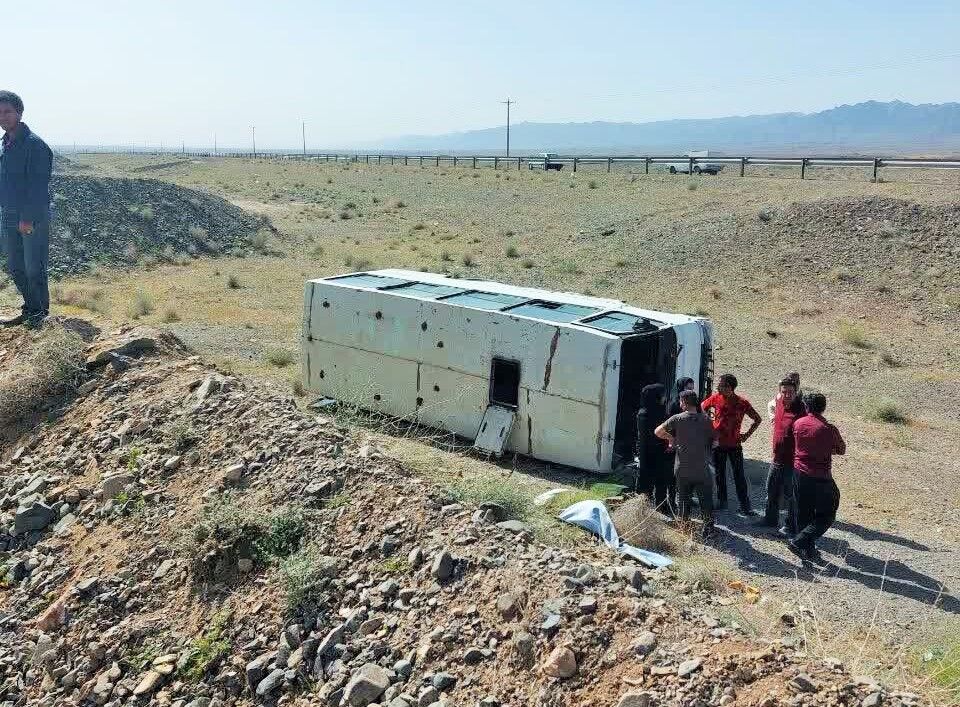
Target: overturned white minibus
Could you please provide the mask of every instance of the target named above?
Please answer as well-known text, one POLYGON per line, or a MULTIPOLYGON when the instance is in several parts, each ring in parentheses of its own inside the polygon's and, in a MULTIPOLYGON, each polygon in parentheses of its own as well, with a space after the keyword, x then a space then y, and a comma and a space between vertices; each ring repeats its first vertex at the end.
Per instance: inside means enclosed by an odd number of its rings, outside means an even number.
POLYGON ((379 270, 311 280, 306 282, 302 342, 303 383, 312 391, 368 409, 446 430, 475 441, 476 447, 497 454, 507 450, 596 472, 607 472, 632 458, 641 388, 657 381, 672 391, 679 377, 693 377, 702 395, 712 387, 712 326, 703 318, 638 309, 619 301, 406 270, 379 270))

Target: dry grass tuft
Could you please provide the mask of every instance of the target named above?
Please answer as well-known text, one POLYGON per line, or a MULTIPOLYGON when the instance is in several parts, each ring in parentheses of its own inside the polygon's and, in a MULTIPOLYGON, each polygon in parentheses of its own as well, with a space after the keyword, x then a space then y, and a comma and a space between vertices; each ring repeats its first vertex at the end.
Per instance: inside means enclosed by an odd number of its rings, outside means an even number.
POLYGON ((42 411, 58 400, 74 393, 84 371, 83 359, 84 345, 79 336, 58 326, 52 326, 42 331, 23 356, 19 354, 12 364, 0 370, 0 429, 21 423, 30 416, 42 411))
POLYGON ((50 293, 52 301, 56 304, 75 307, 97 313, 106 313, 107 307, 105 300, 105 290, 101 288, 72 288, 66 291, 58 285, 53 285, 50 293))
POLYGON ((890 424, 905 425, 910 422, 910 418, 908 414, 897 402, 890 398, 882 398, 878 400, 868 402, 866 412, 868 419, 878 422, 890 424))
POLYGON ((873 346, 866 333, 857 325, 847 322, 842 322, 838 328, 838 334, 841 341, 846 344, 859 349, 871 349, 873 346))
POLYGON ((641 495, 629 500, 612 512, 611 517, 620 536, 625 542, 640 548, 668 554, 677 553, 682 547, 683 540, 668 527, 663 516, 655 510, 654 506, 646 495, 641 495))

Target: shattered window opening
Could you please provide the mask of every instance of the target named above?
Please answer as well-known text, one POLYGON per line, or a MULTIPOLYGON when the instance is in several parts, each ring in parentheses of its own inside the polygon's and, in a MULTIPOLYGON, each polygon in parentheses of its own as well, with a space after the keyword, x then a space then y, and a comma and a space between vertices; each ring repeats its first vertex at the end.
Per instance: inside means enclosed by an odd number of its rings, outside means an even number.
POLYGON ((610 333, 623 335, 649 333, 658 330, 663 324, 649 318, 617 311, 613 311, 579 321, 578 324, 610 333))

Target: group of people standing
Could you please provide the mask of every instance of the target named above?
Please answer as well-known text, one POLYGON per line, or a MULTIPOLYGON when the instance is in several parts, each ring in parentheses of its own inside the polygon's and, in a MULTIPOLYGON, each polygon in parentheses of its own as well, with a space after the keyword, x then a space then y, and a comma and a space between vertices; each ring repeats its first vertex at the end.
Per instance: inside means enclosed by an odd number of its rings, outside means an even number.
POLYGON ((659 383, 643 387, 637 421, 637 446, 636 453, 638 490, 647 494, 659 510, 684 522, 689 521, 694 495, 700 508, 705 535, 714 530, 714 511, 728 508, 727 467, 731 471, 741 517, 759 517, 754 523, 788 538, 788 548, 803 560, 820 564, 824 560, 814 545, 835 521, 840 495, 831 473, 832 456, 845 454, 845 443, 837 428, 825 419, 826 399, 822 393, 801 394, 799 373, 790 373, 780 381, 777 392, 768 405, 768 416, 772 424, 771 461, 766 482, 767 504, 762 516, 752 508, 744 464, 743 445, 762 424, 762 418, 747 398, 735 393, 739 382, 732 373, 720 375, 716 392, 701 401, 690 378, 678 380, 675 399, 668 404, 666 387, 659 383), (786 517, 781 524, 781 507, 786 517), (744 419, 751 421, 744 431, 744 419))

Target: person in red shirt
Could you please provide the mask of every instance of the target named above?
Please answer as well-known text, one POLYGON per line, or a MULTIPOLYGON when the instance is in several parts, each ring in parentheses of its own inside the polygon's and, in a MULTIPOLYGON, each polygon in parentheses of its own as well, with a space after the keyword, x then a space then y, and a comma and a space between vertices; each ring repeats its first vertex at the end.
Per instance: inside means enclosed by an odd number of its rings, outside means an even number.
POLYGON ((795 421, 807 413, 802 401, 798 398, 797 382, 793 377, 788 376, 779 382, 778 393, 773 402, 774 406, 772 441, 772 459, 768 473, 766 486, 767 490, 766 513, 757 525, 780 529, 781 534, 791 537, 797 533, 793 486, 794 468, 794 437, 793 428, 795 421), (780 528, 780 519, 781 495, 785 501, 787 516, 785 525, 780 528))
POLYGON ((738 382, 733 374, 726 373, 720 376, 718 383, 718 391, 704 400, 700 405, 705 413, 712 413, 713 426, 717 436, 717 445, 714 450, 713 457, 718 500, 716 507, 723 510, 727 504, 726 464, 729 458, 731 466, 736 490, 742 514, 748 516, 758 515, 752 510, 744 468, 744 461, 742 445, 756 430, 762 419, 749 401, 735 393, 738 382), (741 432, 743 420, 745 416, 752 420, 752 424, 746 433, 741 432))
POLYGON ((789 549, 803 560, 822 564, 824 560, 815 547, 816 541, 825 534, 836 518, 840 497, 838 488, 832 477, 832 455, 845 455, 846 445, 838 429, 823 417, 826 406, 826 397, 819 393, 811 393, 804 397, 807 415, 797 420, 793 426, 795 447, 794 452, 795 485, 798 533, 788 544, 789 549))

